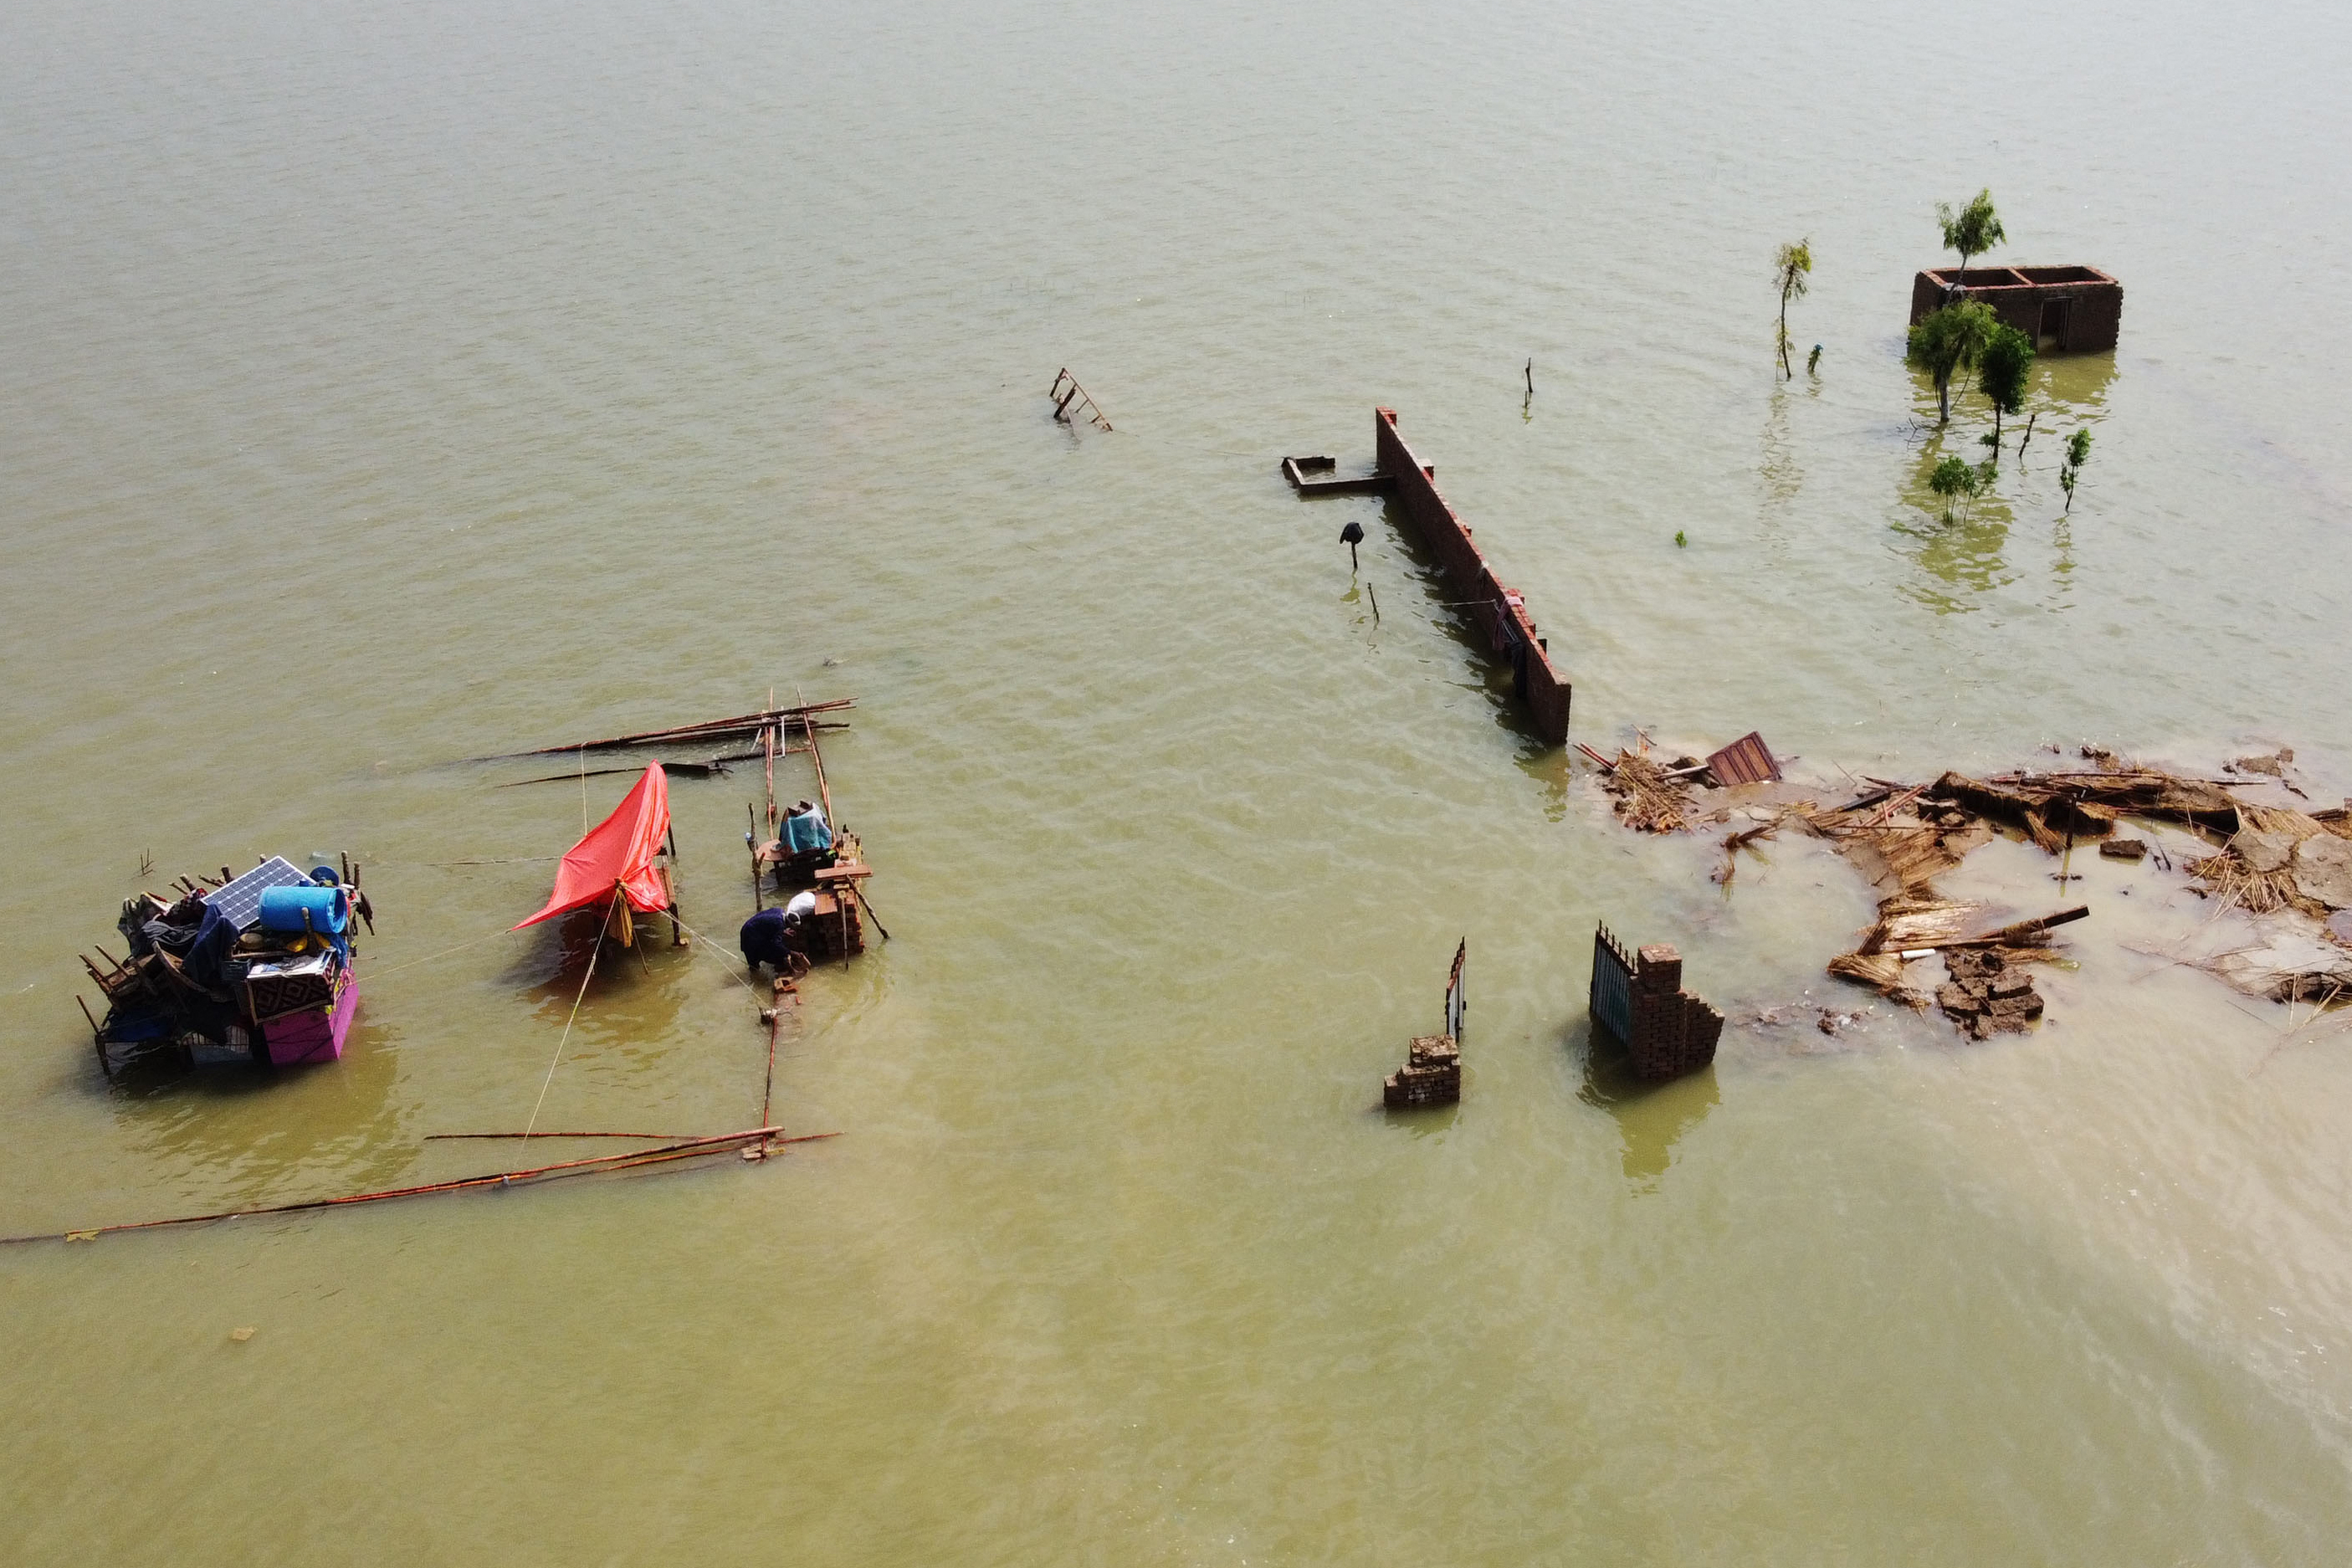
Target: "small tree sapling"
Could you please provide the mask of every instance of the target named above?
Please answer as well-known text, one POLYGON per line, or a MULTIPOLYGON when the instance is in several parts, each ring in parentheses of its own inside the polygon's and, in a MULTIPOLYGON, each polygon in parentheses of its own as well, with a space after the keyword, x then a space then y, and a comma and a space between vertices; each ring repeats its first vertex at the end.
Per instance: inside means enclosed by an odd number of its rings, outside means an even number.
POLYGON ((1960 300, 1929 313, 1910 328, 1906 342, 1906 363, 1933 376, 1939 401, 1939 425, 1949 422, 1949 381, 1958 371, 1973 365, 1999 322, 1989 305, 1980 300, 1960 300))
POLYGON ((2066 494, 2065 513, 2071 515, 2071 507, 2082 468, 2087 461, 2092 443, 2092 436, 2087 428, 2079 428, 2069 437, 2059 477, 2060 482, 2066 494))
POLYGON ((1811 262, 1809 238, 1780 247, 1775 258, 1775 276, 1780 300, 1776 339, 1777 352, 1786 378, 1793 379, 1793 371, 1790 363, 1790 340, 1787 323, 1787 310, 1791 299, 1802 299, 1807 291, 1811 262))

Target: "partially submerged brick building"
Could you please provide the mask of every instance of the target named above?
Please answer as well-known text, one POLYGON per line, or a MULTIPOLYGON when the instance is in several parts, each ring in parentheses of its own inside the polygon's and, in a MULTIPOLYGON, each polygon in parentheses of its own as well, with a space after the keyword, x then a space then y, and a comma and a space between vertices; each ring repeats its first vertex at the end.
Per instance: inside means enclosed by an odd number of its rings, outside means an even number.
POLYGON ((1724 1022, 1722 1014, 1682 987, 1682 958, 1671 944, 1644 945, 1633 953, 1602 924, 1596 931, 1588 1003, 1597 1036, 1605 1035, 1626 1051, 1635 1075, 1644 1079, 1662 1080, 1700 1070, 1713 1062, 1724 1022))
POLYGON ((2111 351, 2117 343, 2123 291, 2118 281, 2098 268, 2084 266, 1930 268, 1916 274, 1909 321, 1915 323, 1952 298, 1955 286, 1968 298, 1986 301, 2002 321, 2033 338, 2038 353, 2083 353, 2111 351))
POLYGON ((1491 647, 1511 668, 1514 695, 1526 704, 1534 731, 1549 745, 1565 743, 1573 689, 1549 659, 1548 638, 1539 634, 1520 595, 1496 577, 1473 539, 1473 531, 1442 498, 1434 479, 1434 467, 1421 463, 1399 434, 1395 411, 1379 406, 1376 415, 1375 472, 1352 479, 1309 479, 1308 474, 1328 473, 1336 465, 1329 457, 1285 457, 1280 470, 1302 497, 1377 493, 1391 495, 1418 542, 1444 572, 1449 591, 1487 637, 1491 647))

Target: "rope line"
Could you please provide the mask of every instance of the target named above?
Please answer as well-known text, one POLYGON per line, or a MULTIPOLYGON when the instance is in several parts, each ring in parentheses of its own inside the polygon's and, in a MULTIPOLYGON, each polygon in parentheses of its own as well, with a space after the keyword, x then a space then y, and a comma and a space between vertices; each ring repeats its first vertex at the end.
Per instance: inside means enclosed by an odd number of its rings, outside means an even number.
MULTIPOLYGON (((597 940, 593 949, 590 962, 573 1006, 565 1025, 524 1134, 525 1141, 530 1137, 556 1068, 560 1063, 568 1037, 584 997, 584 994, 599 957, 606 927, 600 924, 597 940)), ((616 899, 621 895, 616 889, 616 899)))
POLYGON ((408 968, 433 962, 454 953, 510 933, 505 930, 500 930, 423 958, 416 959, 387 969, 374 969, 371 971, 372 977, 379 979, 408 968))
POLYGON ((740 961, 729 957, 722 948, 715 947, 709 940, 693 927, 679 920, 677 923, 693 940, 696 952, 709 951, 717 953, 727 967, 727 973, 747 990, 756 1001, 760 1000, 760 994, 747 977, 751 972, 749 965, 741 965, 745 973, 737 975, 735 969, 740 961))
POLYGON ((763 999, 748 977, 754 973, 751 965, 730 956, 722 949, 715 947, 700 933, 681 921, 678 925, 693 938, 695 950, 717 952, 727 973, 751 995, 756 1005, 765 1004, 775 1010, 769 1026, 767 1069, 763 1097, 762 1126, 767 1124, 766 1113, 772 1104, 772 1082, 778 1035, 782 1026, 783 996, 774 996, 763 999), (739 963, 744 972, 740 974, 735 972, 739 963))

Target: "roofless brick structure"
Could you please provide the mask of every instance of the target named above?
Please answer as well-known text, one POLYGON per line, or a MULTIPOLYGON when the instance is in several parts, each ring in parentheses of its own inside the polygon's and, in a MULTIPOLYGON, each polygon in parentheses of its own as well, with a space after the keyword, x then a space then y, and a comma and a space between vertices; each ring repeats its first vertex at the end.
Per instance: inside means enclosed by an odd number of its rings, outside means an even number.
POLYGON ((1914 324, 1946 302, 1954 285, 1989 304, 2002 321, 2032 338, 2038 353, 2096 353, 2113 350, 2117 343, 2123 292, 2120 283, 2101 270, 2085 266, 1945 268, 1924 270, 1916 275, 1909 321, 1914 324))

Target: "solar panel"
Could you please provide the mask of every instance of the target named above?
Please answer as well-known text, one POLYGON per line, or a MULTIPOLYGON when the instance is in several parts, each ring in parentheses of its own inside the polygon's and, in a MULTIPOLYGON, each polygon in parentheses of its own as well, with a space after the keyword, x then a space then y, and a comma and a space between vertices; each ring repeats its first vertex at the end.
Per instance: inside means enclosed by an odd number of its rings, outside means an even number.
POLYGON ((233 921, 240 934, 257 923, 259 901, 264 891, 269 888, 305 885, 311 881, 308 874, 280 857, 271 857, 255 868, 244 873, 205 897, 206 905, 219 909, 233 921))

